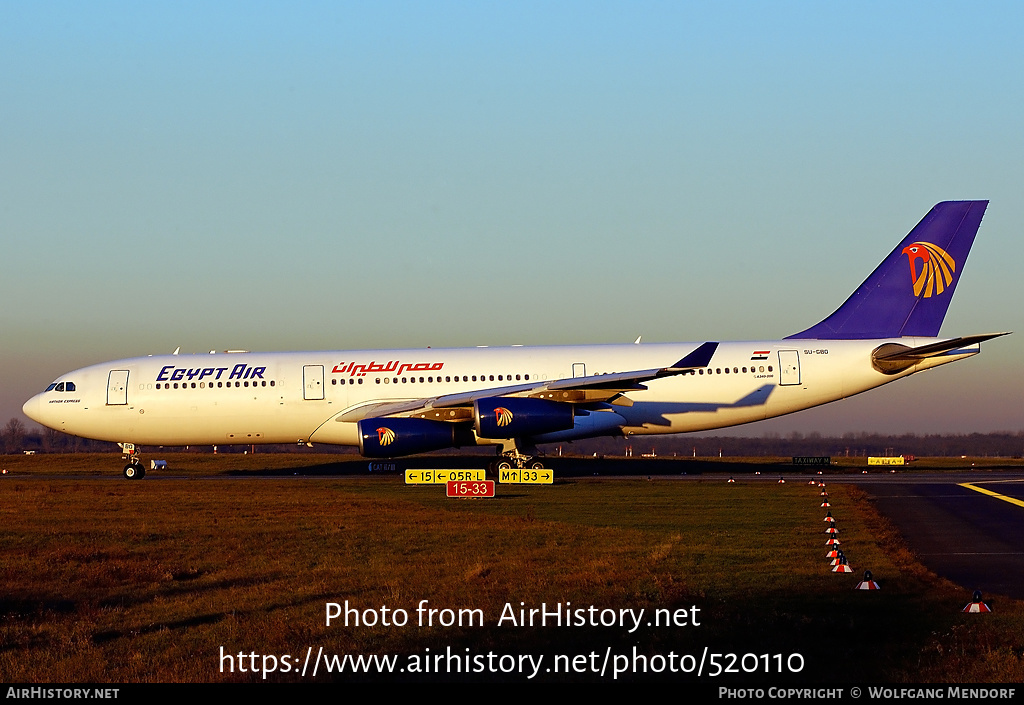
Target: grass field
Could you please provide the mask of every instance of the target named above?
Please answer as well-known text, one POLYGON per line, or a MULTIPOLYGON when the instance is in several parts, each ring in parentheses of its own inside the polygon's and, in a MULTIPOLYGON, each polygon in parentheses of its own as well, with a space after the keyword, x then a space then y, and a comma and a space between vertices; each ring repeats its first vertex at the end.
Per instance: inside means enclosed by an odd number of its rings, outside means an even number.
MULTIPOLYGON (((663 678, 728 684, 746 682, 1019 682, 1024 680, 1024 604, 1003 598, 992 615, 962 615, 968 593, 927 573, 855 486, 828 486, 853 576, 829 572, 818 489, 799 482, 741 480, 733 485, 712 474, 697 480, 572 480, 541 487, 500 487, 494 500, 447 500, 441 487, 405 487, 399 477, 274 477, 333 462, 298 455, 170 457, 174 480, 121 481, 111 456, 37 456, 5 459, 9 474, 0 479, 0 570, 4 576, 0 607, 0 679, 9 682, 249 681, 263 674, 222 672, 220 654, 288 655, 298 664, 307 652, 420 655, 451 649, 459 654, 633 654, 653 655, 714 653, 803 655, 801 672, 706 675, 662 674, 663 678), (528 627, 496 624, 507 603, 516 610, 570 602, 574 608, 688 610, 698 607, 700 625, 624 628, 616 626, 528 627), (325 625, 325 604, 347 602, 360 610, 406 609, 411 622, 403 627, 325 625), (434 609, 479 609, 485 625, 416 627, 417 609, 423 599, 434 609), (852 590, 864 569, 871 569, 883 590, 852 590)), ((405 674, 378 678, 528 680, 521 674, 405 674)), ((611 680, 611 675, 541 673, 538 680, 611 680)), ((369 675, 318 674, 318 680, 369 679, 369 675)), ((303 680, 295 673, 275 672, 267 680, 303 680)))

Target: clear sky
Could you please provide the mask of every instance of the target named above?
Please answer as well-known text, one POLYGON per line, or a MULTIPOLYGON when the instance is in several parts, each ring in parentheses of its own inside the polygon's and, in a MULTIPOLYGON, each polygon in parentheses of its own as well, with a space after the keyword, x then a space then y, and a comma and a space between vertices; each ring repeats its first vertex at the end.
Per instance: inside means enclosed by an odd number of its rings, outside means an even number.
POLYGON ((739 429, 744 434, 797 431, 966 432, 1024 429, 1021 225, 1024 220, 1024 6, 1020 3, 764 3, 430 2, 0 3, 0 424, 61 372, 104 360, 171 351, 323 349, 608 342, 773 339, 801 330, 832 312, 937 200, 989 199, 991 203, 942 332, 951 335, 1017 329, 1017 335, 987 343, 982 355, 829 407, 739 429))

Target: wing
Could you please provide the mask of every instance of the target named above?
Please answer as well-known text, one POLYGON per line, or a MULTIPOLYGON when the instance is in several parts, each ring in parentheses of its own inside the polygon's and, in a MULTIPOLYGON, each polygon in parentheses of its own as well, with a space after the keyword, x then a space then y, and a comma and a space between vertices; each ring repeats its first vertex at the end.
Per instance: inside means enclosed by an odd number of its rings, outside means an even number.
POLYGON ((426 398, 397 401, 368 402, 343 412, 335 419, 345 422, 355 422, 368 418, 392 416, 406 416, 451 421, 463 421, 471 416, 473 402, 479 399, 502 396, 540 398, 575 403, 595 403, 604 402, 628 406, 633 403, 622 395, 627 392, 646 389, 645 382, 708 366, 720 343, 706 342, 670 366, 636 371, 543 381, 484 389, 426 398))

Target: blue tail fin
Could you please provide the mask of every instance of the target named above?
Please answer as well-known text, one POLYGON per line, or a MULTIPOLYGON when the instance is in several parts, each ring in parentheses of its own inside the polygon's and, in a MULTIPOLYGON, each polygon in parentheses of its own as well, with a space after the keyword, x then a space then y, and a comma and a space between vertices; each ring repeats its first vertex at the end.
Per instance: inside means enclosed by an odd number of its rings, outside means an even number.
POLYGON ((788 337, 799 339, 870 339, 912 336, 936 338, 989 201, 939 202, 873 272, 838 310, 815 326, 788 337))

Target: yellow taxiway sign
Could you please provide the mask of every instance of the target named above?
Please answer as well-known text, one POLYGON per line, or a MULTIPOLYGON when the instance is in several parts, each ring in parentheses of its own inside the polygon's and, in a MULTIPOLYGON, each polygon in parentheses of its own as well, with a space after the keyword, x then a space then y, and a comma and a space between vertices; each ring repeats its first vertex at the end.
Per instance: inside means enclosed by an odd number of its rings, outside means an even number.
POLYGON ((405 474, 405 484, 446 484, 451 481, 479 482, 485 480, 485 469, 466 469, 462 470, 444 469, 406 469, 405 474))

